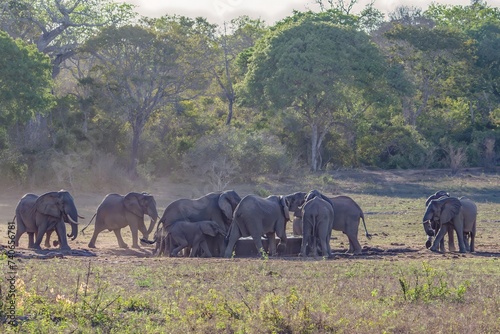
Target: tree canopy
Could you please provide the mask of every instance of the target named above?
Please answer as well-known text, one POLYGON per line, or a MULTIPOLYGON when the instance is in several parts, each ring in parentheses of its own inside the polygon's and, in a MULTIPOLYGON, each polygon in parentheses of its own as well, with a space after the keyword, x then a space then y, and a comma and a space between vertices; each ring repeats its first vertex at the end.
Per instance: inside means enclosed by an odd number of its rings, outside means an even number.
POLYGON ((252 180, 267 172, 282 177, 307 168, 313 171, 361 167, 394 168, 459 168, 467 166, 496 167, 500 159, 500 10, 480 0, 465 6, 434 3, 426 9, 403 5, 385 17, 371 3, 355 13, 357 0, 315 0, 315 9, 295 10, 282 20, 271 25, 246 15, 218 25, 201 16, 193 18, 172 14, 156 18, 140 17, 134 10, 134 6, 110 0, 5 0, 0 3, 0 96, 0 170, 10 181, 37 184, 56 179, 73 187, 75 178, 82 178, 90 186, 101 187, 108 183, 121 184, 124 179, 147 180, 173 174, 179 177, 195 175, 219 188, 233 181, 252 180), (40 161, 51 161, 50 167, 40 161))

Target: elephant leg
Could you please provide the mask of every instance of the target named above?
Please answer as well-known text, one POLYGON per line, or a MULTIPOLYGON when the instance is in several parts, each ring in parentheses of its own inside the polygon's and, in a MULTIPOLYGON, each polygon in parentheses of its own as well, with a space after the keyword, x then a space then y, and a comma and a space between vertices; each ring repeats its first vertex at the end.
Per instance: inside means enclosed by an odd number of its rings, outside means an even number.
POLYGON ((309 241, 309 233, 306 233, 306 231, 303 231, 302 241, 301 246, 301 250, 299 255, 303 257, 307 257, 307 248, 309 241))
POLYGON ((38 230, 36 235, 36 239, 34 243, 32 248, 34 249, 41 250, 41 246, 40 245, 43 237, 47 229, 47 223, 42 223, 38 226, 38 230))
POLYGON ((119 247, 122 248, 128 248, 128 246, 124 241, 121 235, 121 229, 116 229, 112 231, 114 232, 118 242, 119 247))
POLYGON ((277 249, 280 254, 285 254, 286 250, 287 244, 286 227, 283 227, 283 229, 278 229, 276 232, 276 234, 280 240, 279 245, 278 243, 277 249))
POLYGON ((439 245, 439 247, 440 251, 444 253, 445 251, 445 249, 444 236, 439 245))
POLYGON ((50 243, 50 239, 51 235, 53 232, 54 231, 47 231, 46 234, 45 242, 44 244, 46 248, 50 248, 51 247, 50 243))
POLYGON ((464 241, 464 237, 463 226, 460 225, 462 224, 455 224, 455 230, 456 230, 459 247, 459 252, 462 253, 466 253, 467 249, 464 241))
POLYGON ((71 249, 68 244, 66 235, 66 231, 65 224, 63 220, 60 220, 56 225, 56 232, 59 237, 60 242, 60 246, 59 246, 61 250, 67 250, 67 251, 71 250, 71 249))
POLYGON ((351 253, 358 255, 362 254, 362 248, 357 238, 357 235, 354 235, 346 234, 348 237, 350 245, 350 251, 352 246, 352 248, 353 252, 351 253))
POLYGON ((236 243, 241 236, 239 229, 237 225, 232 225, 230 229, 230 233, 228 237, 227 238, 228 242, 225 249, 224 256, 226 258, 231 258, 236 243))
POLYGON ((29 232, 27 233, 28 235, 28 246, 29 248, 33 248, 36 236, 36 233, 29 232))
POLYGON ((319 239, 320 243, 321 250, 322 254, 322 257, 328 257, 330 256, 330 252, 327 243, 327 237, 323 235, 321 235, 319 239))
POLYGON ((474 252, 475 236, 475 231, 471 231, 470 234, 470 252, 474 252))
MULTIPOLYGON (((262 237, 259 233, 258 235, 252 235, 252 238, 254 242, 254 244, 257 249, 258 253, 262 255, 265 251, 261 238, 262 237)), ((270 245, 271 240, 268 240, 269 244, 270 245)), ((273 234, 273 242, 274 240, 274 232, 273 234)), ((272 246, 268 246, 270 247, 272 246)))
POLYGON ((431 251, 435 252, 439 252, 438 246, 439 247, 442 240, 443 240, 444 236, 447 232, 447 227, 446 225, 441 227, 438 232, 431 247, 430 248, 431 251))
MULTIPOLYGON (((200 246, 203 252, 202 257, 212 257, 212 255, 210 251, 207 243, 205 238, 203 238, 199 243, 197 246, 198 249, 200 246)), ((193 251, 195 249, 194 245, 193 247, 193 251)))
POLYGON ((177 243, 177 247, 173 248, 174 249, 170 252, 170 256, 173 257, 177 257, 179 252, 180 251, 186 247, 190 246, 189 245, 188 243, 185 239, 183 240, 179 240, 181 241, 177 243))
POLYGON ((98 234, 104 230, 105 229, 104 225, 101 220, 99 221, 96 220, 96 221, 93 234, 90 241, 89 240, 88 247, 91 248, 96 248, 95 244, 98 234))
MULTIPOLYGON (((276 241, 276 237, 275 232, 271 232, 266 234, 268 240, 269 254, 271 256, 275 256, 277 253, 276 241)), ((261 238, 260 236, 257 238, 261 245, 262 245, 261 238)), ((254 238, 254 243, 255 241, 255 236, 254 238)), ((257 242, 256 245, 257 247, 257 242)))
POLYGON ((467 252, 470 252, 470 243, 469 245, 470 234, 467 232, 465 232, 464 235, 464 242, 467 252))
MULTIPOLYGON (((139 249, 140 249, 140 247, 138 243, 138 225, 133 223, 129 225, 131 231, 132 237, 132 248, 139 249)), ((147 239, 146 237, 145 239, 147 239)), ((139 224, 140 226, 140 223, 139 224)))
POLYGON ((452 252, 456 251, 456 249, 454 243, 454 233, 453 228, 452 226, 448 226, 448 243, 449 251, 452 252))

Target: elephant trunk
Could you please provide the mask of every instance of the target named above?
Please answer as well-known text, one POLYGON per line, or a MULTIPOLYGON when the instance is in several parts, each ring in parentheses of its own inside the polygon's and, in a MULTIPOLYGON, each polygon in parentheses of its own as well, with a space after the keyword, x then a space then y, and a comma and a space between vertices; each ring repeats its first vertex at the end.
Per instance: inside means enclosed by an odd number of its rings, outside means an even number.
POLYGON ((71 234, 66 235, 72 240, 72 241, 76 239, 78 235, 78 225, 73 223, 70 223, 71 227, 72 227, 71 234))
POLYGON ((71 240, 75 240, 78 235, 78 221, 79 215, 78 215, 76 207, 73 201, 69 201, 65 203, 64 212, 66 216, 66 222, 70 224, 72 228, 72 229, 71 233, 67 235, 71 240))
POLYGON ((156 224, 157 218, 159 217, 153 217, 155 218, 151 218, 150 225, 147 231, 148 235, 152 232, 156 224))
POLYGON ((435 235, 435 231, 432 229, 431 222, 428 220, 423 223, 423 225, 424 229, 427 235, 431 237, 435 235))

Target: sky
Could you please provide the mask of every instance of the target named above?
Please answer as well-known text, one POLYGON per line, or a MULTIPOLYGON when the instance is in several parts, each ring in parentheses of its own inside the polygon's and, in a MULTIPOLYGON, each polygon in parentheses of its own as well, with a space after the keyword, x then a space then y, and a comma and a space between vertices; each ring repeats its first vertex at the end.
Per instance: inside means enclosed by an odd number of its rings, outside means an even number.
MULTIPOLYGON (((207 18, 208 22, 220 24, 242 15, 247 15, 252 19, 260 18, 270 25, 283 18, 290 15, 294 9, 301 11, 318 8, 314 0, 114 0, 117 2, 126 2, 137 6, 136 11, 143 16, 152 17, 159 17, 167 14, 170 15, 176 14, 194 18, 199 16, 207 18)), ((426 9, 432 2, 445 5, 469 5, 471 0, 374 0, 374 6, 386 14, 403 5, 426 9)), ((358 0, 352 12, 357 13, 373 0, 358 0)), ((488 6, 500 6, 500 0, 487 0, 488 6)))

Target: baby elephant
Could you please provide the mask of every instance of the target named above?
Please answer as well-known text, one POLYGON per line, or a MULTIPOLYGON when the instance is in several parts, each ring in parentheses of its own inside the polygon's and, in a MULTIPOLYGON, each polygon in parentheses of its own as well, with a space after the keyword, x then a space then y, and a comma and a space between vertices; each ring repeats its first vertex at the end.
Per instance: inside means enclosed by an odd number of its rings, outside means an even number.
POLYGON ((199 250, 201 249, 202 253, 201 254, 202 257, 212 257, 212 253, 209 248, 207 240, 212 237, 217 237, 219 234, 225 237, 225 231, 214 221, 207 220, 205 221, 192 222, 186 221, 179 221, 175 222, 170 226, 168 228, 168 233, 170 240, 170 256, 178 256, 179 251, 187 247, 192 247, 190 258, 200 254, 199 250))

